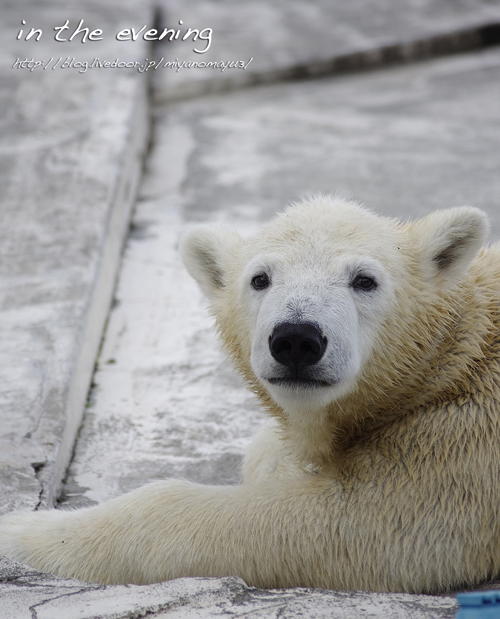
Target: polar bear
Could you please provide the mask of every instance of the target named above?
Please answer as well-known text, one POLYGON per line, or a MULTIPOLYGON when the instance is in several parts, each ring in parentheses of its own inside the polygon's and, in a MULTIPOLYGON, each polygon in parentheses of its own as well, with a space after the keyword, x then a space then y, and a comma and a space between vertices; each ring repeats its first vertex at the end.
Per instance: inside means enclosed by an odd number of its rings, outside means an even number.
POLYGON ((0 521, 0 552, 44 571, 97 583, 150 583, 185 576, 240 576, 250 585, 275 588, 302 586, 323 588, 436 593, 476 584, 500 575, 500 246, 481 249, 489 226, 484 213, 468 207, 439 211, 410 224, 378 216, 352 202, 333 197, 318 197, 295 205, 271 221, 256 237, 245 241, 233 230, 201 226, 186 234, 182 248, 185 265, 209 299, 225 349, 272 419, 258 435, 245 458, 243 484, 236 486, 205 486, 183 481, 160 481, 101 505, 71 513, 57 510, 5 515, 0 521))

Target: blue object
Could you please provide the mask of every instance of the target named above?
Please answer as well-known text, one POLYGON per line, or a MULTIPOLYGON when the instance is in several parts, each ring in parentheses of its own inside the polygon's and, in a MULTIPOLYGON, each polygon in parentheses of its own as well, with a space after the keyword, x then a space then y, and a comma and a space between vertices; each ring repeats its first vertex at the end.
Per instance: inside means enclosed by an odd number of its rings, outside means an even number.
POLYGON ((463 593, 457 594, 457 600, 461 607, 456 616, 456 619, 500 619, 500 590, 496 591, 492 591, 463 593))

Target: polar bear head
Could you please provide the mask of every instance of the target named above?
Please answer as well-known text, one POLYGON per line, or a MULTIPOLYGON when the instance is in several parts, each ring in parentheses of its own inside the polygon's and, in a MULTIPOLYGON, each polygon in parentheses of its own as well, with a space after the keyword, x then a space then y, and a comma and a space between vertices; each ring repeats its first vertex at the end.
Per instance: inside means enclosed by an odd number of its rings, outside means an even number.
POLYGON ((354 203, 331 197, 319 197, 293 206, 272 220, 255 238, 244 240, 235 232, 221 227, 200 226, 187 233, 182 245, 184 263, 209 300, 224 342, 240 370, 263 399, 267 397, 289 416, 323 410, 333 403, 343 401, 364 388, 364 398, 399 385, 426 358, 445 336, 448 316, 442 309, 443 299, 454 291, 467 274, 470 265, 484 240, 487 229, 486 217, 480 210, 466 207, 440 211, 412 224, 404 224, 376 215, 354 203))

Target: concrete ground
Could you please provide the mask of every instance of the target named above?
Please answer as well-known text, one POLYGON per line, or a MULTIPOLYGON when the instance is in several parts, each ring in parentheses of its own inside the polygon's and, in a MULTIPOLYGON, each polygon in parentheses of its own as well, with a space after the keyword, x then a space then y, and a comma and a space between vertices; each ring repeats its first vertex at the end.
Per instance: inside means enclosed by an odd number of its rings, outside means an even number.
MULTIPOLYGON (((178 236, 188 225, 201 221, 230 223, 246 235, 258 229, 259 224, 298 196, 331 191, 358 199, 381 213, 406 218, 458 204, 473 204, 489 212, 493 239, 499 239, 500 47, 496 47, 500 2, 463 2, 451 8, 422 0, 402 4, 384 0, 370 6, 371 17, 324 2, 192 2, 187 10, 174 0, 155 7, 131 0, 115 4, 46 2, 43 10, 6 3, 3 9, 8 32, 0 41, 0 93, 6 112, 0 122, 1 227, 0 348, 0 512, 57 504, 60 509, 98 503, 160 477, 184 477, 206 483, 237 483, 242 452, 265 417, 220 355, 200 294, 184 272, 177 253, 178 236), (110 34, 101 41, 55 43, 51 29, 66 19, 109 33, 153 23, 214 29, 207 54, 193 54, 190 40, 173 44, 118 41, 110 34), (22 59, 86 60, 163 61, 156 70, 108 68, 21 68, 22 59), (163 62, 192 59, 209 61, 253 60, 246 69, 170 68, 163 62), (44 31, 40 42, 15 40, 22 20, 44 31)), ((359 617, 453 617, 456 609, 455 598, 295 590, 282 592, 254 590, 237 579, 188 579, 144 587, 102 587, 58 579, 5 560, 0 561, 0 617, 130 617, 147 612, 152 616, 359 617)))

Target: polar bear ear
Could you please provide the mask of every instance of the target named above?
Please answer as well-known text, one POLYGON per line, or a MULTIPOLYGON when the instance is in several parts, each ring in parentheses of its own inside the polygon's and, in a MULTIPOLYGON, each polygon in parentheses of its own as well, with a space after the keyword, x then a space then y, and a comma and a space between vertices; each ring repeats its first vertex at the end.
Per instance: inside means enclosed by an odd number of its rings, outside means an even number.
POLYGON ((187 232, 182 239, 180 251, 185 267, 198 284, 206 297, 210 300, 217 296, 226 285, 228 267, 233 263, 236 258, 238 250, 243 241, 237 232, 226 228, 211 226, 199 226, 187 232))
POLYGON ((489 227, 488 219, 485 213, 477 208, 469 207, 458 207, 433 213, 411 225, 411 230, 423 261, 425 270, 430 276, 440 276, 452 284, 465 276, 474 258, 486 240, 489 227))

